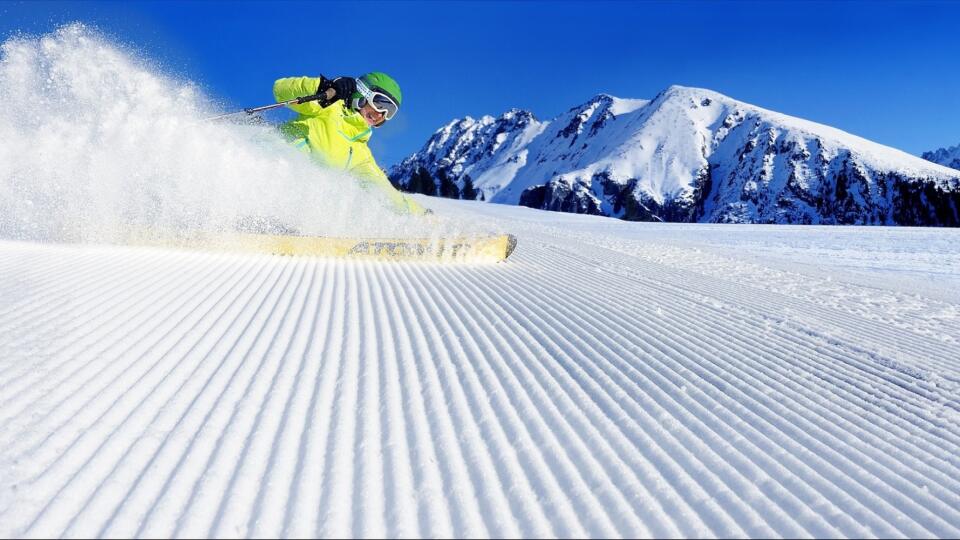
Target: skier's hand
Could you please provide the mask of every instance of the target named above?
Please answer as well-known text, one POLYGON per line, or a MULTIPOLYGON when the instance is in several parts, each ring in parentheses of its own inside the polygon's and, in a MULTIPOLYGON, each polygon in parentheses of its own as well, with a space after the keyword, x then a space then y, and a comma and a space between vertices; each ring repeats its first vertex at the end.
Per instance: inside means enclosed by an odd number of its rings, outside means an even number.
POLYGON ((321 105, 326 106, 338 100, 348 100, 356 90, 356 82, 354 78, 350 77, 339 77, 335 79, 330 79, 322 78, 320 85, 318 89, 318 93, 322 93, 326 92, 329 97, 328 90, 332 89, 334 93, 333 97, 321 101, 321 105))

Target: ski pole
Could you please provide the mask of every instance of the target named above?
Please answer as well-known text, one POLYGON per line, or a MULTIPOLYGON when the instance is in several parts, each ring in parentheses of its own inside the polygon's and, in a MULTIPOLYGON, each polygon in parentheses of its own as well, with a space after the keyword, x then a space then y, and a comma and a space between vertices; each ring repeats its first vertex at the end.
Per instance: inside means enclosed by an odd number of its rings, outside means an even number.
POLYGON ((313 101, 325 102, 333 98, 336 91, 332 88, 328 88, 325 92, 303 97, 296 98, 282 102, 263 106, 249 108, 245 108, 241 110, 223 114, 206 119, 203 121, 211 121, 226 117, 244 113, 250 115, 259 112, 273 109, 295 104, 301 104, 313 101))

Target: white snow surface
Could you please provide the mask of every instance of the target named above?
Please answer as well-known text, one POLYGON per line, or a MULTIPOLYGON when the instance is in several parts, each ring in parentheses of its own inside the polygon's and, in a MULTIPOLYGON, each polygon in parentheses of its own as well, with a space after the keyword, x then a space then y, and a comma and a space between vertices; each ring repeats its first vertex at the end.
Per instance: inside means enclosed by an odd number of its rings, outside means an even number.
POLYGON ((495 204, 429 199, 436 212, 495 223, 519 235, 519 248, 506 263, 487 265, 388 263, 72 244, 0 241, 0 537, 350 537, 440 536, 447 537, 955 537, 960 535, 960 231, 940 229, 634 223, 495 204))

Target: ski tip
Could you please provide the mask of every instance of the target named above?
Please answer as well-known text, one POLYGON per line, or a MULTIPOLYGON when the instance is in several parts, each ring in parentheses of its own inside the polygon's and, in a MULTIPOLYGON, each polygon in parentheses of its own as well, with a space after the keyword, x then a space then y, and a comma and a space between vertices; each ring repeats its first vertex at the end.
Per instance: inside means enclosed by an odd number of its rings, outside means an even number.
POLYGON ((241 233, 212 234, 208 233, 185 237, 165 237, 161 235, 132 236, 126 244, 152 245, 213 251, 244 251, 285 256, 308 256, 390 261, 460 262, 468 263, 502 262, 512 254, 517 244, 517 238, 511 234, 425 238, 347 238, 277 234, 241 233))
POLYGON ((518 241, 516 236, 512 234, 507 234, 507 244, 503 260, 509 258, 516 248, 518 241))

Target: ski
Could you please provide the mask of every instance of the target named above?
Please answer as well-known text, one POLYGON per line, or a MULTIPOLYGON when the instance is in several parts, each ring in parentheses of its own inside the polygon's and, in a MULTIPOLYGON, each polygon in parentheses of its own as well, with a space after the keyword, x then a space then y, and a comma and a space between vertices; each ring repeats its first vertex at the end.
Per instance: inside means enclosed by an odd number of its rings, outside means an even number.
POLYGON ((379 237, 361 238, 327 237, 246 233, 232 233, 163 240, 155 238, 145 243, 143 237, 137 243, 202 250, 251 252, 287 256, 304 256, 387 261, 483 262, 498 262, 506 260, 515 250, 517 243, 516 236, 509 234, 446 237, 400 238, 379 237))

